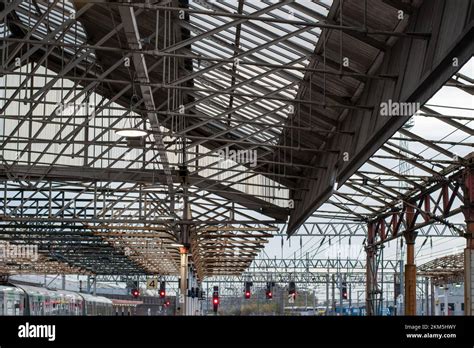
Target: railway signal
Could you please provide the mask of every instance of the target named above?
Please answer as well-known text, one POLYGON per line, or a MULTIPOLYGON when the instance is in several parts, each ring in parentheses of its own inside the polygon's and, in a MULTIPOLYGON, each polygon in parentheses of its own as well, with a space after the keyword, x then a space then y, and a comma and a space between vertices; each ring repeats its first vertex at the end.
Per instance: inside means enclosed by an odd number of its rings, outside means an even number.
POLYGON ((251 291, 250 289, 253 284, 252 282, 245 282, 245 286, 244 295, 245 299, 250 299, 251 295, 251 291))
POLYGON ((131 290, 131 295, 135 298, 139 297, 140 296, 140 292, 139 289, 135 288, 131 290))
POLYGON ((273 287, 271 282, 268 282, 266 286, 266 290, 265 295, 266 293, 266 299, 272 299, 273 297, 272 287, 273 287))
POLYGON ((160 283, 160 287, 159 294, 160 298, 165 298, 166 294, 166 285, 165 281, 161 281, 160 283))
POLYGON ((213 297, 212 301, 213 305, 213 309, 214 313, 217 313, 218 308, 220 301, 219 299, 218 286, 214 286, 213 291, 213 297))
POLYGON ((341 291, 342 297, 345 301, 346 300, 348 299, 347 284, 346 282, 342 282, 341 287, 341 291))

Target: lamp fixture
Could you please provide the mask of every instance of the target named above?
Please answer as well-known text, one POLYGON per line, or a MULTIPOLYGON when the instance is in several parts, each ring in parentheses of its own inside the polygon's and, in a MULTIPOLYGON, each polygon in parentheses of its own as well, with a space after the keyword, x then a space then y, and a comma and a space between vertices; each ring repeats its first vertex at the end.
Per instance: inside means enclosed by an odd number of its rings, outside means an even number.
POLYGON ((136 128, 124 128, 115 131, 116 134, 123 137, 127 137, 134 138, 146 136, 148 133, 144 130, 136 128))
MULTIPOLYGON (((137 138, 146 136, 148 133, 147 131, 143 129, 139 129, 136 124, 132 124, 132 117, 128 118, 129 122, 129 126, 128 127, 124 127, 115 131, 115 132, 118 136, 130 138, 137 138)), ((139 99, 136 94, 133 94, 131 98, 130 107, 130 115, 132 114, 133 110, 133 106, 137 103, 139 99)))

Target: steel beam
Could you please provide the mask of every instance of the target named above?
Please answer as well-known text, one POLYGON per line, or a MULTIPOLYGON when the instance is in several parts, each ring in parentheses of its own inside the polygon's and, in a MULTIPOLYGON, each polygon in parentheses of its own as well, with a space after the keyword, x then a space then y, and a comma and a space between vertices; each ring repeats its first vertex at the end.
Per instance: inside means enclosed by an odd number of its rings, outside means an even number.
MULTIPOLYGON (((151 127, 155 141, 155 145, 158 150, 162 164, 170 194, 173 192, 173 181, 167 153, 163 141, 161 126, 156 113, 154 110, 156 109, 152 90, 150 86, 140 84, 141 95, 144 100, 145 106, 149 111, 147 114, 151 127)), ((133 7, 121 6, 120 5, 119 10, 122 20, 128 44, 131 49, 138 51, 142 50, 142 45, 134 10, 133 7)), ((148 74, 148 70, 144 55, 140 53, 132 53, 133 61, 137 78, 140 83, 149 84, 150 80, 148 74)))
POLYGON ((407 121, 408 117, 384 117, 379 114, 379 104, 389 99, 401 102, 417 102, 424 103, 462 66, 470 59, 474 50, 474 42, 468 38, 474 35, 474 20, 470 14, 471 1, 466 0, 455 4, 448 2, 441 8, 433 8, 432 2, 424 2, 418 10, 418 15, 410 18, 407 31, 430 25, 435 13, 443 18, 438 35, 428 40, 428 48, 436 47, 436 57, 432 60, 426 59, 429 49, 420 52, 409 40, 399 40, 383 58, 379 73, 398 74, 400 79, 392 86, 373 80, 367 82, 361 97, 366 103, 377 106, 370 118, 366 112, 353 111, 339 129, 351 130, 356 123, 360 132, 351 142, 339 136, 334 136, 328 146, 334 149, 339 143, 340 151, 349 153, 349 161, 345 162, 325 156, 319 159, 331 167, 322 175, 314 171, 310 176, 320 175, 320 179, 316 184, 300 182, 302 186, 310 188, 309 192, 296 192, 294 197, 300 198, 301 202, 295 204, 295 209, 291 215, 288 231, 290 235, 318 208, 329 198, 333 191, 334 182, 343 183, 384 143, 407 121), (459 63, 453 67, 453 58, 456 58, 459 63), (383 94, 375 92, 383 90, 383 94), (425 74, 421 75, 422 70, 425 74))
POLYGON ((474 152, 469 155, 468 163, 463 176, 463 181, 464 201, 463 212, 467 226, 465 234, 466 242, 466 247, 464 251, 464 314, 469 316, 474 315, 474 152))
MULTIPOLYGON (((62 181, 82 181, 86 182, 95 181, 108 181, 155 184, 160 183, 167 184, 168 177, 165 170, 122 169, 83 167, 67 167, 27 166, 17 165, 9 168, 8 174, 18 176, 25 175, 32 181, 35 177, 40 177, 45 180, 62 181)), ((287 210, 278 206, 242 192, 222 184, 217 180, 208 179, 195 174, 190 179, 190 184, 206 190, 210 189, 218 195, 231 201, 253 210, 259 209, 261 213, 270 217, 275 218, 276 222, 285 220, 288 214, 287 210)), ((170 171, 171 179, 176 183, 180 182, 177 171, 170 171)), ((0 170, 0 179, 7 179, 7 170, 0 170)), ((5 165, 0 165, 0 169, 5 169, 5 165)))

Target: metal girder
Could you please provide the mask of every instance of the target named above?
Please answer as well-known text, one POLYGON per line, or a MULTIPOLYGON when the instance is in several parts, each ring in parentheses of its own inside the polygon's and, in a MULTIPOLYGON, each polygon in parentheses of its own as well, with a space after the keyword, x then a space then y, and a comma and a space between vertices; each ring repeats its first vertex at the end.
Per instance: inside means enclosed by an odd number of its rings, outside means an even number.
MULTIPOLYGON (((254 271, 264 269, 276 272, 284 270, 289 271, 293 270, 299 272, 304 269, 309 272, 315 269, 327 269, 350 270, 365 270, 366 262, 358 259, 346 259, 342 258, 338 259, 309 259, 299 258, 297 259, 255 259, 249 268, 249 271, 254 271)), ((381 266, 385 270, 398 270, 400 262, 399 260, 383 260, 383 264, 381 266)))
MULTIPOLYGON (((323 222, 316 223, 310 222, 305 222, 296 232, 293 236, 301 236, 340 237, 367 237, 367 223, 323 222)), ((453 229, 446 225, 434 222, 424 227, 417 228, 418 236, 431 237, 459 237, 459 233, 455 229, 461 229, 465 227, 465 225, 460 223, 454 223, 455 230, 453 229)), ((284 227, 280 227, 279 232, 272 235, 276 236, 287 236, 284 227)))
MULTIPOLYGON (((7 173, 11 176, 29 178, 29 180, 35 180, 35 178, 59 182, 64 181, 70 181, 89 182, 93 181, 102 182, 111 181, 153 185, 162 184, 168 184, 166 171, 162 170, 98 168, 88 167, 65 167, 29 166, 17 165, 6 168, 5 165, 0 165, 0 179, 8 179, 7 173)), ((286 220, 287 210, 253 196, 245 194, 227 185, 221 184, 219 180, 208 179, 195 174, 189 178, 191 184, 206 191, 215 192, 215 194, 235 203, 253 210, 258 210, 263 214, 275 219, 275 222, 286 220)), ((174 183, 180 183, 177 170, 169 171, 169 173, 174 183)))
POLYGON ((0 22, 2 22, 7 15, 11 12, 13 11, 21 4, 22 0, 16 0, 8 2, 7 3, 8 6, 4 6, 6 5, 2 3, 1 8, 2 6, 2 10, 0 14, 0 22))
POLYGON ((430 277, 434 282, 436 284, 440 285, 444 285, 453 282, 464 282, 464 256, 463 252, 458 254, 449 255, 440 257, 425 263, 417 267, 417 275, 430 277))
MULTIPOLYGON (((238 284, 242 285, 246 281, 250 280, 255 283, 266 283, 270 281, 284 285, 293 280, 298 284, 327 284, 327 275, 334 273, 320 272, 273 272, 257 271, 255 272, 245 272, 239 275, 226 275, 209 277, 200 281, 205 287, 208 283, 210 287, 220 283, 238 284)), ((364 273, 350 272, 345 272, 343 269, 339 274, 344 274, 348 283, 359 284, 365 284, 366 280, 364 273)), ((130 277, 122 275, 97 275, 97 282, 126 282, 130 277)), ((393 284, 395 273, 388 272, 384 272, 383 277, 380 277, 379 284, 385 283, 393 284)), ((133 276, 132 280, 138 280, 145 283, 147 276, 143 274, 138 274, 133 276)), ((178 282, 178 278, 174 276, 165 276, 166 282, 178 282)))
MULTIPOLYGON (((166 49, 165 52, 170 52, 189 45, 197 41, 198 40, 202 40, 208 37, 216 34, 228 28, 235 27, 239 25, 248 21, 249 19, 245 18, 231 21, 212 30, 202 34, 196 36, 191 39, 185 40, 177 44, 171 46, 166 49)), ((258 16, 263 15, 272 10, 277 9, 291 2, 290 0, 285 0, 264 8, 263 10, 257 11, 253 14, 258 16)), ((212 6, 211 2, 208 6, 212 6)))
MULTIPOLYGON (((166 178, 166 182, 171 193, 173 190, 173 181, 167 153, 163 141, 161 126, 156 113, 155 112, 155 103, 151 87, 150 86, 142 85, 141 83, 147 84, 151 82, 148 75, 148 70, 144 55, 139 53, 134 53, 132 56, 135 69, 140 86, 141 93, 147 110, 151 110, 147 114, 149 120, 158 151, 160 155, 161 164, 163 168, 166 178)), ((134 50, 140 51, 142 48, 141 40, 135 15, 135 10, 131 7, 119 7, 119 11, 123 22, 125 32, 129 47, 134 50)))
POLYGON ((271 234, 263 234, 256 228, 239 229, 238 231, 232 231, 231 228, 221 231, 218 228, 213 230, 197 230, 191 237, 191 244, 193 252, 193 259, 199 280, 212 275, 240 273, 247 269, 269 238, 271 238, 271 234))
POLYGON ((457 172, 448 179, 442 181, 427 188, 413 196, 401 198, 402 208, 392 208, 390 212, 380 213, 374 217, 374 232, 368 241, 369 245, 381 244, 387 241, 394 239, 411 232, 416 232, 418 228, 428 226, 435 222, 439 222, 444 223, 447 227, 456 232, 459 236, 463 236, 463 229, 460 229, 445 219, 461 212, 461 208, 454 208, 456 202, 462 202, 462 192, 460 192, 460 180, 461 172, 457 172))
MULTIPOLYGON (((77 5, 76 20, 67 17, 51 25, 44 18, 61 15, 61 6, 39 2, 48 12, 29 13, 28 7, 20 6, 9 13, 19 18, 4 23, 23 31, 23 40, 7 37, 2 47, 13 47, 6 59, 10 64, 16 52, 23 62, 37 62, 29 67, 1 70, 18 78, 18 84, 5 86, 4 111, 9 107, 3 139, 0 179, 4 179, 3 207, 0 203, 1 239, 38 242, 44 252, 57 259, 83 266, 87 272, 114 273, 166 272, 146 252, 147 238, 172 243, 173 218, 169 220, 171 199, 180 181, 172 166, 180 163, 177 139, 187 137, 193 141, 183 142, 194 190, 185 197, 190 202, 193 218, 180 221, 184 225, 194 225, 199 231, 195 244, 196 263, 202 274, 237 274, 245 271, 269 237, 284 234, 269 227, 287 220, 289 198, 297 205, 293 215, 307 213, 305 197, 317 200, 319 187, 327 184, 337 165, 338 181, 364 161, 351 151, 348 163, 337 160, 347 148, 362 152, 380 146, 373 139, 389 133, 404 121, 375 118, 379 101, 388 96, 402 100, 423 100, 431 87, 443 80, 451 53, 457 52, 461 66, 471 45, 457 40, 469 33, 442 23, 439 33, 413 33, 427 23, 450 22, 450 18, 465 16, 465 2, 457 8, 445 4, 445 10, 428 13, 426 1, 419 10, 420 16, 391 21, 398 2, 390 0, 390 6, 371 0, 364 24, 367 30, 338 24, 338 4, 329 9, 329 18, 303 3, 192 2, 185 8, 172 7, 177 3, 155 4, 96 2, 77 5), (86 119, 75 114, 55 117, 50 98, 64 80, 69 84, 63 101, 79 102, 88 96, 102 96, 95 119, 86 119), (145 115, 152 125, 151 138, 134 144, 110 136, 133 111, 145 115), (236 163, 225 167, 211 155, 229 146, 235 149, 258 150, 256 168, 236 163), (378 31, 373 25, 374 11, 389 9, 383 22, 394 29, 378 31), (133 110, 127 109, 133 84, 139 85, 142 97, 133 110), (350 57, 351 65, 343 68, 338 60, 338 48, 350 57), (454 34, 454 47, 444 47, 446 32, 454 34), (123 58, 132 58, 134 67, 123 67, 123 58), (180 9, 186 13, 185 22, 175 20, 180 9), (60 185, 77 185, 81 187, 61 190, 60 185), (52 134, 43 131, 52 126, 59 128, 52 134), (48 79, 42 87, 37 84, 37 78, 48 79), (359 47, 368 61, 358 59, 359 47), (297 20, 287 19, 285 14, 293 13, 297 20), (18 19, 30 15, 34 22, 18 19), (111 252, 111 261, 100 260, 111 252), (28 110, 22 113, 21 103, 26 103, 28 110), (293 114, 285 108, 296 106, 293 114), (45 34, 37 34, 44 24, 45 34), (41 71, 41 63, 50 69, 41 71), (320 35, 314 28, 324 28, 320 35), (182 103, 185 113, 177 108, 182 103)), ((390 229, 380 219, 398 214, 399 220, 426 220, 414 225, 422 236, 455 236, 462 226, 445 221, 447 215, 457 212, 455 185, 421 198, 442 209, 421 212, 415 191, 431 187, 432 180, 450 164, 463 165, 451 159, 432 160, 402 149, 390 141, 370 164, 347 182, 353 192, 339 191, 315 217, 340 223, 306 223, 298 231, 292 219, 290 229, 298 235, 322 237, 315 243, 323 243, 333 236, 366 236, 366 222, 372 220, 378 237, 390 229), (400 175, 383 160, 410 162, 428 175, 400 175), (395 201, 403 199, 407 210, 392 211, 395 201), (400 181, 411 184, 403 189, 394 186, 400 181), (374 201, 364 202, 364 196, 372 196, 374 201), (335 214, 335 207, 345 212, 335 214)), ((427 141, 408 131, 402 134, 448 157, 455 151, 444 147, 448 142, 427 141)), ((445 118, 428 108, 425 113, 471 135, 472 130, 463 118, 445 118)), ((314 260, 305 266, 360 267, 362 263, 314 260)), ((360 13, 357 2, 345 2, 344 17, 360 13)), ((147 127, 145 118, 137 120, 137 127, 147 127)), ((287 261, 290 266, 302 269, 304 264, 287 261)), ((403 223, 399 224, 394 235, 402 234, 403 223)), ((284 259, 268 265, 288 265, 284 259)), ((172 264, 177 255, 166 257, 172 264)), ((465 84, 458 92, 470 89, 465 84)))
POLYGON ((473 33, 472 18, 469 17, 469 8, 471 1, 465 0, 454 6, 449 2, 444 6, 435 8, 434 13, 430 2, 423 2, 416 17, 410 17, 407 31, 431 21, 435 13, 443 18, 441 26, 437 32, 428 42, 428 49, 423 52, 417 50, 409 40, 399 40, 383 58, 378 73, 399 74, 399 80, 391 86, 376 80, 368 81, 365 86, 361 98, 369 104, 377 106, 370 118, 364 111, 353 111, 339 129, 351 130, 356 123, 360 132, 351 142, 336 134, 328 144, 333 148, 339 146, 341 155, 345 152, 349 154, 349 161, 343 161, 339 158, 321 157, 319 162, 330 163, 330 169, 323 173, 314 171, 308 175, 315 176, 319 174, 319 181, 315 184, 300 182, 311 190, 307 192, 295 192, 294 197, 302 200, 295 204, 295 209, 291 215, 288 231, 290 235, 318 208, 329 198, 333 191, 334 182, 342 184, 386 141, 407 121, 408 117, 382 117, 379 113, 379 104, 389 99, 402 102, 426 102, 438 88, 442 86, 458 68, 470 59, 474 50, 474 43, 468 39, 473 33), (436 47, 436 59, 427 59, 428 53, 436 47), (455 66, 451 65, 454 56, 460 63, 455 66), (374 93, 378 90, 384 93, 374 93), (460 22, 464 25, 455 25, 460 22))
MULTIPOLYGON (((238 283, 243 284, 244 281, 250 280, 255 283, 265 283, 272 281, 279 283, 288 284, 288 282, 293 281, 299 284, 327 284, 327 272, 245 272, 240 275, 235 275, 212 277, 206 279, 203 281, 212 284, 218 284, 219 282, 234 283, 238 283)), ((346 281, 350 283, 366 284, 366 278, 365 273, 342 272, 339 274, 346 274, 346 281)), ((394 273, 386 272, 381 278, 379 282, 382 283, 393 283, 394 279, 394 273)), ((328 273, 332 275, 336 273, 328 273)))

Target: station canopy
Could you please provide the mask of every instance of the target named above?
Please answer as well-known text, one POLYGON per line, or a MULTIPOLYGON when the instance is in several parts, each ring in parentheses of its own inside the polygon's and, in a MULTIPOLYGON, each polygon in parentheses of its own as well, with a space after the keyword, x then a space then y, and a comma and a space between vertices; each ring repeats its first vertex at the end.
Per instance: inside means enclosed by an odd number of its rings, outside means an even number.
MULTIPOLYGON (((382 31, 404 32, 409 15, 400 23, 390 2, 368 1, 370 6, 348 1, 344 8, 345 25, 365 14, 368 28, 381 31, 379 35, 365 36, 355 31, 337 30, 339 13, 331 1, 159 1, 155 3, 52 0, 26 0, 2 4, 0 22, 1 51, 0 90, 0 177, 2 184, 0 203, 0 239, 5 243, 38 246, 42 262, 34 264, 20 261, 1 265, 0 273, 62 273, 176 275, 179 271, 179 248, 183 231, 191 231, 191 253, 199 277, 242 274, 274 234, 284 231, 300 195, 319 179, 310 175, 316 167, 324 173, 337 150, 328 145, 333 136, 353 136, 357 130, 342 130, 339 126, 351 110, 373 109, 356 101, 368 80, 394 78, 373 75, 372 67, 396 40, 382 31), (351 69, 342 66, 340 44, 351 63, 351 69), (132 136, 142 130, 143 136, 132 136)), ((454 103, 449 109, 434 100, 424 106, 410 122, 387 142, 308 219, 312 221, 344 220, 361 223, 394 207, 403 196, 432 182, 432 178, 455 173, 460 167, 450 163, 455 156, 466 156, 472 143, 471 112, 454 103), (425 129, 418 120, 428 120, 440 130, 425 140, 425 129), (416 152, 405 144, 416 144, 416 152)), ((440 93, 451 90, 472 96, 472 89, 463 85, 472 84, 472 62, 453 76, 440 93)))

